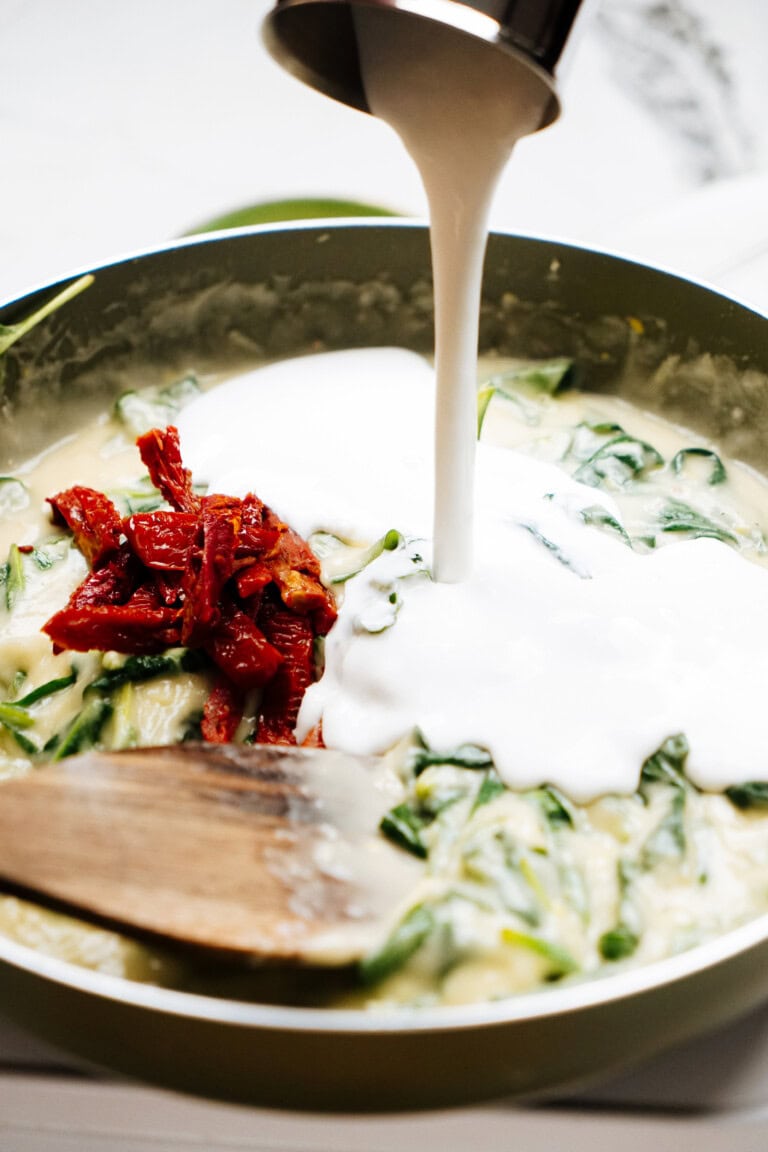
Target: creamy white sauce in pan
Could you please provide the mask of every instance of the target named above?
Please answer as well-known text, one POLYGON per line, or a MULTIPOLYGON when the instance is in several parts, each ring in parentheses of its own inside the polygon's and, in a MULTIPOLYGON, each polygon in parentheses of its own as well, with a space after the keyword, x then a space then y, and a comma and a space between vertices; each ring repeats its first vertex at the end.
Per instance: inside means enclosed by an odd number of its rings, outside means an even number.
MULTIPOLYGON (((0 931, 68 959, 128 976, 232 995, 317 1003, 451 1003, 504 996, 557 979, 590 975, 615 962, 645 963, 689 946, 765 910, 768 822, 759 807, 743 810, 715 789, 766 778, 760 739, 760 685, 764 683, 766 646, 765 481, 728 460, 726 481, 712 485, 713 459, 696 439, 609 397, 533 395, 502 383, 519 365, 481 364, 480 381, 502 380, 486 411, 477 456, 476 571, 460 585, 430 579, 432 468, 429 429, 435 384, 428 362, 402 350, 382 349, 297 358, 222 383, 173 414, 195 481, 235 495, 254 490, 314 543, 340 596, 341 617, 326 642, 326 674, 307 694, 300 730, 322 717, 327 745, 361 751, 393 751, 392 818, 405 821, 415 887, 362 966, 363 987, 352 992, 341 977, 215 973, 12 899, 0 900, 0 931), (597 429, 621 425, 634 446, 652 445, 662 462, 629 483, 607 481, 595 487, 573 479, 614 435, 597 429), (696 539, 658 529, 671 499, 732 540, 696 539), (399 546, 371 560, 366 548, 394 528, 399 546), (673 741, 666 761, 651 756, 677 733, 686 735, 690 753, 673 741)), ((92 679, 124 660, 114 654, 53 654, 38 629, 80 580, 84 566, 64 539, 50 568, 24 556, 25 586, 0 612, 0 681, 7 704, 75 667, 77 683, 35 704, 28 734, 42 744, 78 714, 92 679)), ((51 529, 43 497, 82 481, 139 504, 147 497, 131 428, 105 418, 20 471, 30 503, 0 516, 5 548, 16 542, 49 548, 51 529)), ((98 739, 108 747, 178 740, 209 689, 206 673, 179 671, 119 688, 98 739)), ((28 771, 30 763, 8 728, 0 725, 0 772, 28 771)))
POLYGON ((768 773, 760 702, 768 649, 768 569, 751 563, 726 543, 711 539, 680 540, 645 553, 632 550, 620 537, 583 524, 583 510, 599 507, 622 519, 611 494, 571 479, 558 466, 481 440, 477 452, 475 569, 460 585, 432 581, 428 512, 432 461, 419 447, 429 443, 435 383, 421 358, 402 351, 368 350, 288 361, 227 383, 185 408, 179 422, 185 454, 196 475, 217 491, 242 495, 250 488, 276 495, 279 512, 306 535, 321 530, 366 544, 393 527, 410 539, 425 565, 413 564, 408 549, 385 554, 347 585, 340 619, 326 642, 326 674, 306 695, 301 731, 321 718, 328 745, 359 753, 382 753, 416 725, 437 749, 469 741, 488 748, 505 783, 516 789, 552 782, 580 801, 637 788, 641 763, 673 732, 686 732, 691 748, 689 777, 702 788, 715 789, 768 773), (378 633, 359 624, 382 610, 397 591, 397 622, 378 633))

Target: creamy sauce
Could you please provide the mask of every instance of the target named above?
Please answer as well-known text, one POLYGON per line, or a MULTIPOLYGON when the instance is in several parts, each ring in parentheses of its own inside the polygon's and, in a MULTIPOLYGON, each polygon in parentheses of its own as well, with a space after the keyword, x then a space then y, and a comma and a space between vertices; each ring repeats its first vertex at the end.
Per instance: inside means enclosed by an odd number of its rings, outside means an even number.
POLYGON ((372 112, 395 128, 418 167, 428 198, 435 297, 435 328, 437 392, 435 416, 436 476, 434 491, 434 578, 441 583, 466 580, 472 572, 474 465, 476 416, 475 386, 482 271, 490 208, 495 186, 517 140, 539 128, 551 93, 531 69, 473 37, 461 35, 437 22, 402 16, 395 21, 387 11, 356 5, 352 8, 366 95, 372 112))
POLYGON ((553 782, 577 800, 636 789, 641 764, 668 735, 685 731, 692 748, 689 775, 701 788, 714 789, 766 775, 760 694, 768 649, 768 571, 711 539, 680 540, 645 555, 628 547, 620 538, 585 526, 580 512, 599 505, 620 521, 622 514, 610 494, 574 481, 555 465, 482 440, 477 446, 476 561, 472 577, 459 584, 439 584, 408 557, 416 551, 429 566, 431 552, 424 495, 431 491, 431 459, 418 448, 428 441, 435 386, 423 359, 403 351, 366 350, 290 360, 231 381, 186 407, 179 420, 185 456, 197 477, 217 491, 241 495, 250 487, 277 496, 279 513, 307 535, 322 530, 367 543, 393 527, 416 544, 382 556, 346 586, 340 618, 326 642, 326 674, 306 694, 301 731, 321 717, 327 744, 352 752, 381 753, 416 726, 437 749, 471 741, 490 749, 502 778, 513 789, 553 782), (332 405, 339 426, 332 435, 315 404, 319 380, 333 380, 332 405), (369 632, 365 622, 386 612, 394 591, 400 599, 392 626, 369 632), (287 427, 279 412, 296 414, 287 427))
MULTIPOLYGON (((677 474, 669 461, 696 438, 610 397, 498 395, 489 404, 478 449, 477 567, 460 585, 430 580, 432 464, 428 444, 436 385, 429 363, 402 350, 378 349, 293 359, 229 380, 189 403, 178 416, 184 456, 199 481, 233 494, 254 488, 325 552, 326 573, 357 572, 340 585, 341 619, 328 638, 326 675, 308 692, 301 725, 322 715, 328 745, 391 751, 378 784, 353 800, 347 787, 329 797, 328 833, 309 862, 293 854, 291 842, 270 862, 279 880, 309 866, 329 877, 379 876, 379 892, 392 898, 395 862, 401 900, 393 920, 376 927, 353 901, 349 922, 370 950, 365 963, 379 974, 370 987, 351 990, 340 974, 205 971, 16 899, 0 900, 0 932, 69 960, 133 978, 260 1000, 365 1005, 456 1003, 506 996, 567 976, 590 976, 618 957, 637 965, 677 952, 766 910, 768 823, 761 811, 740 811, 725 795, 699 791, 683 780, 637 785, 642 760, 675 731, 685 730, 692 744, 686 778, 709 787, 766 775, 759 758, 756 685, 762 683, 768 550, 760 525, 767 497, 765 480, 727 460, 727 483, 710 486, 711 459, 699 455, 677 474), (570 475, 584 457, 584 427, 615 422, 660 450, 666 462, 640 481, 606 490, 577 483, 570 475), (584 508, 619 521, 635 542, 658 532, 659 509, 669 497, 688 503, 725 529, 737 545, 660 536, 656 552, 582 520, 584 508), (416 814, 423 860, 376 838, 360 853, 345 846, 344 812, 373 812, 372 825, 386 807, 416 814), (416 770, 414 725, 437 751, 468 742, 490 747, 511 792, 493 785, 493 772, 441 762, 416 770), (361 566, 367 546, 394 527, 402 534, 402 545, 361 566), (525 787, 559 781, 564 795, 584 800, 564 816, 550 790, 525 787)), ((41 744, 79 714, 89 683, 124 659, 112 653, 54 654, 37 629, 79 580, 83 567, 66 539, 51 546, 57 559, 44 571, 25 555, 26 585, 10 611, 0 606, 0 682, 7 702, 77 667, 77 683, 38 702, 26 734, 41 744)), ((9 539, 42 546, 52 533, 43 496, 84 479, 119 499, 146 499, 132 428, 104 419, 21 469, 30 503, 3 516, 9 539)), ((114 714, 97 737, 106 747, 177 740, 211 687, 205 672, 178 671, 113 691, 114 714)), ((28 771, 31 765, 7 728, 0 727, 0 775, 28 771)), ((351 938, 329 937, 319 942, 318 961, 339 959, 351 938)), ((482 364, 481 378, 503 379, 514 365, 482 364)))

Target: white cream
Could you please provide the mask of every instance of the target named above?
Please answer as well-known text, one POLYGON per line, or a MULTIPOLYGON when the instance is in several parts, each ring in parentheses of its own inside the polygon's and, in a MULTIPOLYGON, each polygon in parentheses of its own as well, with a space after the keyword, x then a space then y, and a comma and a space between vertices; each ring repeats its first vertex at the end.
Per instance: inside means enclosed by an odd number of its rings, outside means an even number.
POLYGON ((434 21, 399 14, 395 20, 386 9, 356 5, 352 8, 366 98, 374 114, 389 123, 401 138, 419 170, 428 199, 435 297, 435 332, 437 396, 435 419, 436 475, 434 494, 434 578, 450 582, 467 579, 472 570, 476 412, 475 386, 482 271, 491 201, 499 178, 517 140, 539 128, 551 93, 535 72, 506 53, 490 50, 487 43, 434 21))
MULTIPOLYGON (((668 735, 684 731, 691 745, 690 776, 700 786, 713 789, 768 775, 761 694, 768 672, 768 571, 714 540, 677 541, 647 556, 632 551, 619 538, 583 525, 577 510, 602 503, 618 514, 604 494, 573 481, 554 466, 481 442, 477 450, 477 556, 473 577, 460 584, 437 583, 422 574, 396 585, 403 599, 393 626, 374 636, 356 623, 388 604, 387 582, 413 567, 402 552, 386 554, 346 585, 341 617, 327 640, 325 676, 307 694, 301 720, 305 727, 321 715, 328 745, 357 753, 381 753, 416 725, 438 749, 471 741, 489 748, 506 783, 518 789, 549 780, 580 801, 608 792, 634 792, 642 762, 668 735), (558 546, 569 567, 530 533, 532 528, 558 546)), ((184 410, 179 421, 185 461, 217 490, 232 491, 231 476, 242 477, 238 490, 280 494, 279 513, 305 532, 369 515, 368 540, 393 527, 411 536, 425 537, 423 493, 430 490, 431 461, 418 456, 418 445, 430 443, 430 372, 419 358, 404 352, 366 350, 291 360, 226 383, 184 410), (336 412, 342 429, 328 449, 321 414, 336 412), (318 379, 335 382, 332 403, 318 379), (365 419, 352 415, 365 392, 365 419), (297 459, 304 484, 294 483, 297 459)), ((431 545, 426 541, 417 548, 428 559, 431 545)))
POLYGON ((390 348, 371 354, 354 350, 282 361, 231 380, 203 396, 181 412, 178 421, 185 458, 197 478, 218 492, 241 496, 252 490, 305 537, 322 528, 351 542, 372 540, 407 520, 415 532, 429 533, 433 461, 430 430, 434 407, 434 374, 425 360, 403 350, 390 348))

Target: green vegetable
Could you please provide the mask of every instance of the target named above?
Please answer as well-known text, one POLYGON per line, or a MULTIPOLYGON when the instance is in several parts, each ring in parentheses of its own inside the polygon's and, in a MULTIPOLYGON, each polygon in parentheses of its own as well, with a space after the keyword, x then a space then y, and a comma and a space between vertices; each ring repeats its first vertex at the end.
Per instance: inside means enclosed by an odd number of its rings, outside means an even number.
POLYGON ((611 961, 622 959, 634 953, 640 941, 640 925, 637 911, 630 898, 631 885, 640 871, 635 861, 620 860, 618 864, 617 873, 619 892, 619 912, 617 924, 610 930, 603 934, 598 942, 598 947, 604 959, 611 961))
POLYGON ((707 483, 713 486, 724 482, 727 477, 726 470, 720 458, 713 450, 697 447, 693 447, 679 450, 671 461, 674 474, 680 474, 684 471, 687 461, 693 458, 701 458, 710 462, 710 470, 707 483))
POLYGON ((591 579, 590 574, 566 555, 558 544, 547 537, 536 527, 528 523, 520 523, 520 527, 528 531, 533 538, 550 552, 556 560, 580 579, 591 579))
POLYGON ((496 394, 520 404, 522 397, 554 396, 566 383, 574 363, 566 357, 552 360, 525 362, 516 367, 492 377, 482 385, 478 392, 477 405, 477 417, 478 421, 477 434, 479 438, 490 401, 496 394))
POLYGON ((77 672, 73 668, 67 676, 53 679, 37 687, 24 696, 14 702, 15 706, 25 708, 45 698, 74 684, 77 678, 77 672))
POLYGON ((381 948, 362 960, 358 970, 363 983, 369 985, 379 982, 401 967, 420 949, 435 927, 435 918, 433 910, 428 906, 421 904, 412 908, 401 921, 381 948))
POLYGON ((53 753, 52 760, 57 761, 97 745, 103 728, 112 713, 112 704, 101 696, 93 696, 59 736, 55 736, 48 746, 53 753))
POLYGON ((603 958, 607 961, 616 961, 631 956, 636 950, 639 944, 639 936, 625 925, 621 924, 604 933, 600 938, 598 944, 599 950, 603 958))
POLYGON ((33 725, 34 719, 19 702, 9 703, 0 703, 0 723, 11 729, 27 728, 33 725))
POLYGON ((189 401, 197 397, 201 391, 197 378, 192 373, 167 386, 125 392, 115 401, 114 412, 117 419, 126 426, 133 437, 139 436, 155 427, 164 427, 173 423, 179 412, 189 401))
POLYGON ((94 281, 94 277, 88 274, 71 283, 43 306, 24 320, 11 325, 0 325, 0 358, 18 340, 43 320, 90 286, 94 281))
POLYGON ((510 828, 502 827, 495 830, 490 836, 480 833, 468 842, 462 854, 462 865, 467 878, 488 886, 494 890, 505 908, 534 928, 541 922, 543 909, 548 903, 545 890, 536 871, 542 862, 538 855, 519 843, 510 828))
POLYGON ((137 683, 163 675, 173 675, 182 672, 199 671, 205 664, 205 657, 197 653, 182 649, 164 654, 130 656, 119 666, 103 670, 100 675, 88 684, 85 690, 87 694, 95 692, 110 693, 126 683, 137 683))
POLYGON ((135 691, 133 682, 129 681, 120 686, 113 699, 113 723, 111 739, 111 747, 118 749, 135 747, 139 742, 139 734, 134 725, 133 720, 135 691))
POLYGON ((161 494, 153 485, 148 475, 139 480, 136 484, 130 487, 119 489, 110 489, 108 494, 111 499, 127 516, 154 511, 162 507, 165 502, 161 494))
POLYGON ((600 505, 594 505, 580 510, 580 515, 585 525, 608 529, 618 535, 631 548, 632 542, 628 534, 619 521, 600 505))
POLYGON ((38 746, 21 732, 15 729, 10 729, 13 738, 16 743, 26 755, 33 756, 37 754, 40 750, 38 746))
POLYGON ((572 805, 560 791, 551 785, 547 785, 540 788, 532 790, 526 794, 539 805, 549 825, 555 829, 565 827, 574 827, 575 821, 575 814, 572 805))
POLYGON ((737 539, 734 534, 685 503, 676 499, 668 499, 659 513, 659 524, 661 532, 689 533, 694 537, 712 538, 730 544, 737 544, 737 539))
POLYGON ((402 605, 402 599, 397 589, 392 584, 378 590, 384 593, 379 600, 366 606, 363 612, 359 613, 355 619, 355 628, 373 634, 381 634, 395 624, 402 605))
POLYGON ((29 506, 29 492, 25 485, 19 480, 11 476, 0 476, 0 515, 12 514, 29 506))
POLYGON ((484 775, 474 801, 470 815, 474 813, 479 808, 491 802, 506 791, 505 786, 495 773, 495 770, 489 770, 484 775))
POLYGON ((607 483, 619 487, 624 487, 629 482, 643 477, 650 471, 663 465, 663 458, 657 450, 649 444, 621 432, 597 449, 574 473, 574 478, 578 481, 594 487, 603 486, 607 483))
POLYGON ((470 744, 463 744, 451 750, 441 751, 432 750, 425 746, 411 750, 408 766, 416 777, 428 767, 438 765, 450 765, 475 770, 485 770, 493 767, 493 761, 487 750, 478 746, 470 744))
POLYGON ((5 569, 5 596, 7 609, 11 612, 19 597, 23 593, 26 583, 23 565, 22 554, 16 544, 11 544, 8 559, 5 569))
POLYGON ((31 554, 33 560, 36 565, 41 571, 48 570, 53 566, 55 559, 46 549, 34 548, 31 554))
POLYGON ((421 836, 421 831, 430 821, 424 819, 414 807, 407 803, 401 803, 385 814, 380 823, 380 829, 392 842, 405 849, 420 858, 426 858, 428 854, 427 848, 421 836))
POLYGON ((677 734, 668 738, 655 753, 646 759, 642 766, 640 791, 644 793, 646 785, 653 783, 664 783, 680 788, 689 786, 685 774, 685 767, 689 753, 689 747, 686 737, 682 734, 677 734))
POLYGON ((519 931, 510 927, 506 927, 501 930, 504 942, 513 946, 523 948, 540 956, 549 963, 550 968, 546 978, 550 980, 559 979, 577 970, 579 965, 570 953, 562 947, 539 936, 519 931))
MULTIPOLYGON (((202 737, 201 726, 203 718, 203 714, 202 710, 196 709, 189 714, 184 720, 181 726, 179 737, 179 742, 184 743, 192 741, 201 741, 202 737)), ((254 741, 246 741, 246 743, 254 741)))
MULTIPOLYGON (((366 549, 349 548, 345 549, 341 562, 334 566, 329 576, 331 585, 342 584, 358 574, 385 551, 394 551, 403 543, 403 538, 399 532, 393 529, 388 532, 366 549)), ((315 536, 310 541, 310 546, 314 549, 315 536)))
POLYGON ((743 810, 753 809, 757 810, 768 809, 768 781, 754 781, 732 786, 725 789, 725 794, 734 805, 743 810))
POLYGON ((484 422, 490 402, 496 393, 496 389, 491 385, 482 388, 478 391, 477 398, 477 438, 480 439, 484 422))
POLYGON ((575 427, 573 431, 569 453, 572 457, 582 462, 586 461, 600 448, 604 446, 618 435, 624 435, 624 430, 621 425, 610 422, 595 423, 581 422, 575 427))
POLYGON ((641 852, 641 867, 652 868, 667 860, 682 856, 686 850, 685 811, 687 791, 677 787, 672 794, 668 811, 648 838, 641 852))

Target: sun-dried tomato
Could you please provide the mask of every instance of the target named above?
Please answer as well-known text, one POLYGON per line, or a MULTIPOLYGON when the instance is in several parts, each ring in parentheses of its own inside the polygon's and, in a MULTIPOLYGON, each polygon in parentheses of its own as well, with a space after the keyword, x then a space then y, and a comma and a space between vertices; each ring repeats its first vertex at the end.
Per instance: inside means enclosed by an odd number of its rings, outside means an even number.
POLYGON ((206 645, 207 651, 219 669, 235 684, 246 689, 261 687, 268 683, 276 674, 282 662, 282 655, 270 642, 254 621, 239 609, 234 609, 221 618, 206 645))
POLYGON ((173 426, 168 426, 165 430, 153 429, 138 438, 137 442, 142 460, 148 470, 152 483, 160 491, 164 498, 175 510, 183 512, 199 512, 200 498, 193 492, 191 472, 184 468, 181 457, 178 430, 173 426))
POLYGON ((67 608, 85 608, 90 605, 97 606, 126 603, 136 587, 138 566, 126 545, 120 552, 101 566, 90 573, 71 595, 67 608))
POLYGON ((190 549, 194 545, 199 526, 199 517, 193 513, 161 511, 133 515, 124 522, 125 534, 134 553, 148 568, 184 572, 187 566, 190 549))
POLYGON ((240 528, 240 500, 223 496, 212 496, 203 498, 200 519, 203 540, 200 549, 191 555, 183 587, 185 600, 182 642, 186 645, 197 647, 204 643, 212 626, 220 617, 220 604, 224 588, 234 571, 235 550, 240 528))
POLYGON ((256 561, 237 571, 236 580, 237 593, 242 599, 247 600, 256 595, 260 595, 273 579, 272 571, 268 563, 261 561, 256 561))
POLYGON ((122 518, 107 496, 88 487, 76 486, 48 499, 54 511, 54 518, 68 527, 73 533, 77 546, 92 567, 96 568, 107 558, 118 551, 122 534, 122 518))
POLYGON ((274 581, 286 606, 298 613, 312 615, 316 633, 325 635, 336 619, 336 605, 321 581, 320 563, 305 541, 295 532, 286 526, 281 536, 270 563, 274 581))
POLYGON ((181 592, 183 577, 183 572, 168 572, 156 571, 153 575, 152 583, 157 600, 164 605, 171 607, 181 602, 181 592))
POLYGON ((234 738, 243 716, 243 692, 225 678, 220 678, 205 701, 201 726, 201 735, 205 741, 215 743, 230 743, 234 738))
POLYGON ((283 658, 281 665, 265 688, 263 693, 256 737, 260 743, 279 744, 295 744, 294 730, 300 706, 307 688, 313 679, 314 665, 314 632, 306 616, 297 615, 283 605, 267 601, 259 612, 258 620, 267 638, 283 658))
POLYGON ((322 585, 319 563, 307 544, 252 493, 242 499, 216 495, 199 497, 193 491, 191 475, 182 463, 177 429, 153 430, 137 441, 151 478, 173 509, 134 515, 123 520, 106 496, 87 488, 74 488, 51 499, 56 516, 69 526, 93 570, 70 597, 69 603, 43 626, 56 648, 112 650, 128 654, 153 654, 178 645, 204 650, 219 674, 204 710, 202 732, 205 740, 231 741, 241 721, 246 693, 261 690, 257 738, 268 743, 291 743, 301 700, 315 673, 313 654, 315 636, 325 635, 337 617, 333 595, 322 585))
POLYGON ((135 654, 155 654, 180 643, 179 610, 165 607, 154 608, 129 603, 124 605, 89 606, 82 608, 65 608, 49 620, 43 628, 58 650, 90 651, 95 650, 114 651, 135 654))

